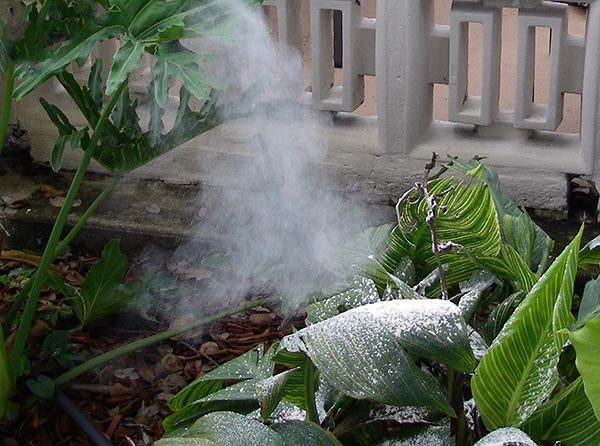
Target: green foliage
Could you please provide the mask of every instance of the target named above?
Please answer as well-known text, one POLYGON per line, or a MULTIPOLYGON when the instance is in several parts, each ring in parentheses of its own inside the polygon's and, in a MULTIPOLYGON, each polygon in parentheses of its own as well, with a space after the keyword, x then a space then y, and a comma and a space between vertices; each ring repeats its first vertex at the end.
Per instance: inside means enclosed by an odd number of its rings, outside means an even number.
MULTIPOLYGON (((223 380, 214 390, 206 386, 218 377, 229 378, 228 368, 250 370, 260 363, 260 355, 238 359, 211 372, 174 399, 172 418, 202 426, 202 436, 216 428, 215 444, 237 443, 220 430, 238 430, 248 425, 266 439, 274 438, 268 430, 283 432, 273 417, 291 404, 305 413, 305 422, 293 421, 303 429, 320 424, 319 436, 329 430, 342 445, 390 445, 425 444, 448 446, 514 444, 536 445, 536 441, 580 446, 599 443, 597 342, 600 335, 598 279, 587 284, 579 309, 572 298, 577 267, 596 263, 600 243, 594 241, 580 250, 583 229, 553 262, 548 261, 552 240, 499 189, 496 172, 475 160, 467 163, 453 159, 447 168, 466 176, 464 180, 434 178, 426 187, 418 185, 399 201, 397 226, 386 225, 364 231, 343 245, 326 266, 347 281, 332 287, 307 307, 307 327, 283 339, 271 360, 287 371, 259 377, 271 382, 270 398, 260 402, 255 392, 257 373, 239 376, 243 380, 226 388, 223 380), (475 422, 481 419, 492 432, 485 436, 481 430, 469 430, 464 413, 465 402, 473 396, 476 405, 469 410, 475 422), (234 405, 241 396, 256 400, 256 412, 234 405), (432 247, 434 230, 441 250, 442 265, 438 266, 432 247), (236 415, 217 412, 223 408, 206 404, 228 401, 236 415), (431 205, 437 198, 441 210, 430 225, 431 205), (449 300, 440 300, 443 274, 447 280, 449 300), (566 344, 568 334, 576 350, 566 344), (579 310, 576 324, 572 312, 579 310)), ((170 430, 168 444, 205 444, 179 430, 170 430)))
POLYGON ((600 384, 598 380, 598 372, 600 369, 600 356, 598 353, 598 339, 600 339, 600 315, 586 322, 583 328, 574 331, 569 334, 572 343, 577 353, 576 366, 582 377, 585 392, 592 406, 597 420, 600 420, 600 384))
POLYGON ((558 381, 558 375, 556 367, 566 336, 559 331, 566 328, 571 318, 570 312, 574 281, 577 270, 577 259, 582 231, 555 261, 517 308, 494 341, 490 349, 477 368, 471 383, 474 397, 481 415, 489 430, 507 426, 520 426, 552 392, 558 381))
MULTIPOLYGON (((18 310, 25 300, 25 308, 19 320, 14 350, 10 358, 0 351, 0 418, 5 415, 10 395, 16 391, 23 364, 28 363, 25 353, 27 340, 43 285, 48 283, 65 291, 71 298, 72 308, 83 326, 101 317, 136 307, 149 318, 150 311, 140 297, 170 289, 163 278, 146 276, 136 283, 122 283, 128 260, 119 252, 117 241, 108 244, 99 263, 92 268, 78 293, 54 277, 47 278, 51 263, 63 250, 124 174, 166 153, 192 138, 230 119, 242 117, 269 107, 254 101, 263 84, 256 84, 228 103, 218 103, 218 91, 227 87, 222 81, 209 75, 205 68, 219 58, 213 55, 198 55, 180 43, 180 39, 199 38, 223 44, 232 44, 247 31, 239 26, 239 14, 229 3, 213 0, 54 0, 29 2, 24 13, 29 25, 23 37, 14 42, 6 42, 7 61, 5 90, 0 134, 5 134, 12 99, 19 100, 53 77, 59 81, 85 119, 85 127, 75 126, 59 107, 42 98, 40 102, 59 133, 50 157, 50 164, 56 172, 61 168, 66 149, 82 149, 83 156, 56 220, 39 267, 30 284, 13 305, 7 326, 2 328, 4 337, 10 332, 18 310), (116 179, 87 210, 69 234, 63 234, 70 211, 88 166, 93 158, 114 174, 116 179), (154 68, 149 90, 150 116, 149 131, 143 131, 139 123, 137 102, 129 92, 130 75, 140 67, 144 58, 151 60, 154 68), (98 45, 110 39, 118 45, 112 61, 92 60, 88 80, 80 81, 68 71, 73 62, 81 66, 88 61, 98 45), (174 81, 180 81, 179 103, 173 128, 165 133, 161 121, 168 107, 169 91, 174 81), (191 110, 191 100, 200 100, 200 110, 191 110), (14 77, 20 81, 13 92, 14 77)), ((71 362, 61 345, 62 355, 45 357, 50 362, 71 362)), ((266 412, 274 402, 265 399, 266 412)), ((39 391, 40 381, 31 385, 39 391)), ((249 0, 248 5, 260 3, 249 0)))

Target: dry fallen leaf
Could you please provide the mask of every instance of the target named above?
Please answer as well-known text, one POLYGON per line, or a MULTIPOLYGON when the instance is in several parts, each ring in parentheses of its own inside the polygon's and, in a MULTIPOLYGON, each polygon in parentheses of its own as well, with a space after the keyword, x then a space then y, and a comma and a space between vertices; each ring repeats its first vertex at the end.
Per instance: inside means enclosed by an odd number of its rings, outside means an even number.
POLYGON ((65 195, 65 191, 57 189, 52 186, 43 184, 39 188, 39 189, 43 194, 46 198, 51 198, 65 195))
POLYGON ((10 209, 21 209, 26 207, 29 206, 29 202, 26 200, 15 200, 10 202, 5 206, 10 209))
POLYGON ((157 214, 161 212, 161 208, 157 204, 151 203, 152 204, 148 204, 145 208, 146 211, 150 213, 157 214))
POLYGON ((197 211, 197 215, 199 218, 203 218, 206 216, 208 211, 206 207, 204 206, 203 206, 197 211))
MULTIPOLYGON (((49 202, 52 206, 57 207, 62 207, 65 201, 65 197, 63 196, 56 196, 49 198, 49 202)), ((73 202, 72 207, 75 208, 79 207, 82 203, 83 202, 79 199, 75 199, 73 202)))
POLYGON ((135 368, 131 367, 132 368, 123 368, 115 369, 114 374, 118 379, 129 379, 132 381, 136 380, 140 378, 140 374, 135 368))
POLYGON ((161 358, 160 363, 164 365, 165 369, 170 372, 178 372, 183 370, 183 363, 182 359, 175 355, 170 352, 161 358))

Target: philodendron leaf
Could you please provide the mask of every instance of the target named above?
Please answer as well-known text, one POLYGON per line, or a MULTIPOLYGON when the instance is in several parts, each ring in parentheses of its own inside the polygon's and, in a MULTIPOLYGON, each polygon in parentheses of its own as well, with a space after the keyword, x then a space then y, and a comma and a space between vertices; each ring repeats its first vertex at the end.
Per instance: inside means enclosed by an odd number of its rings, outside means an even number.
POLYGON ((142 43, 132 38, 126 40, 124 44, 119 47, 113 58, 113 64, 110 70, 106 85, 105 95, 109 96, 116 92, 122 83, 126 81, 132 72, 138 68, 141 64, 144 47, 142 43))
POLYGON ((583 328, 570 333, 569 335, 576 352, 576 366, 583 379, 585 393, 590 401, 597 419, 600 420, 600 381, 598 378, 598 373, 600 369, 600 351, 599 347, 600 331, 600 315, 586 322, 583 328))
POLYGON ((40 375, 37 380, 31 379, 27 379, 26 384, 29 389, 35 394, 47 399, 53 399, 55 390, 54 381, 49 377, 44 375, 40 375))
POLYGON ((231 412, 214 412, 200 418, 189 428, 184 437, 176 438, 164 438, 155 443, 158 446, 281 446, 286 446, 280 435, 263 424, 239 414, 231 412))
POLYGON ((74 311, 83 325, 105 316, 124 310, 127 305, 121 298, 121 294, 117 290, 123 279, 128 263, 126 256, 120 252, 118 240, 112 240, 104 248, 101 259, 91 268, 81 287, 81 299, 75 299, 72 303, 74 311))
POLYGON ((328 382, 349 396, 361 399, 370 399, 388 404, 402 406, 406 405, 432 407, 452 414, 445 396, 431 377, 420 370, 407 354, 404 348, 431 359, 436 359, 458 369, 467 371, 472 370, 475 360, 469 345, 465 324, 457 307, 450 302, 438 300, 400 300, 372 304, 349 310, 335 317, 310 326, 289 337, 283 345, 304 350, 328 382))
POLYGON ((281 436, 283 445, 288 446, 296 446, 300 444, 304 446, 343 446, 331 432, 325 430, 316 424, 308 422, 298 421, 292 421, 284 423, 274 424, 270 427, 281 436))
POLYGON ((501 428, 491 432, 483 438, 477 442, 474 446, 512 446, 516 445, 521 446, 538 446, 529 436, 519 429, 513 428, 501 428))
POLYGON ((98 24, 90 24, 90 26, 76 37, 63 45, 48 59, 42 63, 40 69, 32 72, 25 70, 18 73, 24 79, 14 91, 14 99, 19 100, 38 87, 51 77, 61 71, 74 60, 83 61, 89 56, 93 48, 99 43, 119 35, 124 31, 123 27, 117 24, 110 26, 98 24))
POLYGON ((561 333, 570 323, 570 305, 577 268, 578 254, 582 231, 572 241, 534 286, 506 323, 477 368, 471 383, 474 397, 485 425, 489 430, 509 426, 520 426, 542 403, 550 394, 558 379, 556 366, 567 335, 561 333))
POLYGON ((534 413, 521 428, 533 438, 537 440, 543 440, 562 443, 571 446, 584 446, 600 444, 600 422, 595 417, 591 404, 584 391, 583 381, 580 377, 556 396, 547 404, 534 413))

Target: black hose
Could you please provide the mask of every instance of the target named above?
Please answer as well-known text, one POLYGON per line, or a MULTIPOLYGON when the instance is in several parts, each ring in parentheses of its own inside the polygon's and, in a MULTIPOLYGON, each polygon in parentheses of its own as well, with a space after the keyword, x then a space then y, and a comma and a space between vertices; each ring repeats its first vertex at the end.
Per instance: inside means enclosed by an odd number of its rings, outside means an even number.
POLYGON ((100 431, 92 421, 76 406, 74 402, 59 389, 55 387, 53 400, 57 407, 61 409, 82 432, 91 441, 94 446, 113 446, 113 444, 104 433, 100 431))

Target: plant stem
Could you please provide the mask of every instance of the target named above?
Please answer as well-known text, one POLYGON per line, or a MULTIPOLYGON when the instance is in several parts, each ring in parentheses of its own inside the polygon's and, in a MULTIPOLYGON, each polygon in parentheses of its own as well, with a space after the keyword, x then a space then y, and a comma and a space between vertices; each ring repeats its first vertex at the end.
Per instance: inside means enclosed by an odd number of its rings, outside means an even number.
POLYGON ((29 333, 35 313, 40 294, 50 266, 54 259, 54 255, 69 214, 82 182, 88 166, 92 158, 100 137, 102 128, 107 121, 126 83, 122 83, 118 89, 110 98, 100 118, 87 147, 84 151, 83 157, 72 181, 64 203, 57 217, 48 241, 39 267, 33 281, 18 331, 13 351, 9 363, 9 369, 11 380, 11 389, 15 388, 29 333))
MULTIPOLYGON (((59 387, 69 382, 83 374, 105 363, 113 360, 121 356, 131 353, 159 342, 161 342, 188 331, 232 315, 243 312, 255 307, 264 305, 278 300, 280 298, 268 298, 251 302, 233 309, 224 311, 217 314, 200 319, 184 326, 162 332, 125 345, 91 359, 77 366, 61 375, 54 380, 55 386, 59 387)), ((25 409, 30 408, 40 397, 32 396, 24 404, 25 409)))
POLYGON ((13 99, 14 83, 15 79, 14 74, 15 65, 14 61, 10 60, 6 64, 4 96, 0 118, 0 154, 1 156, 7 135, 13 99))
MULTIPOLYGON (((120 181, 121 177, 117 176, 113 180, 109 186, 98 196, 67 235, 57 247, 52 258, 52 262, 65 251, 69 244, 85 224, 89 218, 113 190, 120 181)), ((3 333, 5 337, 9 334, 13 322, 16 316, 32 286, 34 275, 23 287, 18 294, 5 318, 3 322, 3 333)))
POLYGON ((458 372, 452 368, 448 368, 448 392, 450 396, 450 403, 457 416, 456 418, 451 418, 451 432, 455 437, 455 446, 467 446, 468 428, 466 416, 464 411, 463 394, 465 379, 465 374, 458 372))
POLYGON ((8 360, 5 345, 4 335, 0 329, 0 420, 4 419, 10 401, 11 391, 11 387, 10 376, 8 368, 8 360))
POLYGON ((316 374, 317 370, 308 356, 306 355, 304 367, 304 389, 305 393, 306 415, 306 421, 313 422, 320 425, 319 418, 315 400, 315 394, 316 390, 315 383, 317 376, 316 374))

